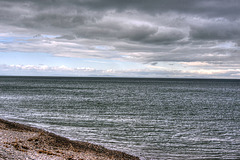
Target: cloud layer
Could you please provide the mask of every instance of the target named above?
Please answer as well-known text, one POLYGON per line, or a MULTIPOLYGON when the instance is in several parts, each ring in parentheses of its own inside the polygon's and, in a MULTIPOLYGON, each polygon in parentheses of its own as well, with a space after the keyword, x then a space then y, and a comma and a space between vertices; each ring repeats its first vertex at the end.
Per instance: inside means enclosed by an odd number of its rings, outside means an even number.
MULTIPOLYGON (((0 65, 0 72, 4 75, 13 75, 18 76, 24 74, 28 76, 63 76, 61 75, 70 76, 90 76, 97 77, 95 76, 108 77, 155 77, 176 78, 180 78, 184 76, 186 78, 224 78, 227 76, 232 75, 228 78, 238 78, 240 75, 240 69, 211 69, 207 68, 201 69, 194 69, 186 71, 182 70, 164 69, 153 66, 149 66, 149 68, 143 69, 116 70, 110 69, 106 70, 102 70, 91 68, 79 67, 75 68, 67 67, 63 65, 61 66, 33 65, 0 65)), ((184 65, 204 65, 202 64, 195 63, 191 64, 187 63, 184 65)))
POLYGON ((131 0, 127 1, 115 0, 48 0, 44 1, 26 0, 0 0, 0 27, 2 40, 0 40, 0 52, 33 52, 50 53, 56 56, 90 58, 112 59, 126 61, 131 61, 155 65, 162 62, 199 62, 211 64, 215 69, 223 64, 226 69, 236 69, 235 66, 239 67, 240 55, 240 1, 236 0, 184 0, 180 2, 179 0, 155 0, 141 1, 131 0))

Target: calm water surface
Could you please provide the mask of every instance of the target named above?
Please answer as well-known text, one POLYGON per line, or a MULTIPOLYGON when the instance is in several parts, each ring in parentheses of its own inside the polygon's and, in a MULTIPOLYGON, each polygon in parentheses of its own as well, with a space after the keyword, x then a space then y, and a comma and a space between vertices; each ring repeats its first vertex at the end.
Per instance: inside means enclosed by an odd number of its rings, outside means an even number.
POLYGON ((75 140, 85 141, 122 151, 141 157, 142 160, 159 159, 209 159, 213 158, 226 159, 236 159, 240 158, 240 80, 212 80, 168 79, 138 79, 116 78, 65 78, 35 77, 0 77, 0 116, 5 119, 19 122, 44 129, 75 140))

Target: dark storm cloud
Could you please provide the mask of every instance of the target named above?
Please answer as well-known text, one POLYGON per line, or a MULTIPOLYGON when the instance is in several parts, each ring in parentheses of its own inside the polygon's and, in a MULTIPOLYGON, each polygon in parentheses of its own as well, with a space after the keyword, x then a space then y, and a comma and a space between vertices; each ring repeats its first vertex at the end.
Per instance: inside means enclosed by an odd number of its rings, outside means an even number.
POLYGON ((192 25, 191 28, 190 34, 192 38, 196 39, 215 40, 235 40, 239 39, 240 35, 240 21, 238 22, 233 23, 229 21, 218 20, 216 21, 214 23, 214 21, 204 24, 197 25, 192 25))
POLYGON ((237 0, 181 0, 146 0, 130 0, 126 1, 120 0, 91 0, 87 1, 70 1, 78 5, 82 5, 90 9, 97 10, 102 10, 115 9, 120 12, 125 10, 128 9, 135 9, 141 11, 142 11, 153 14, 167 12, 175 12, 200 15, 213 16, 220 17, 218 16, 224 17, 226 16, 238 18, 238 14, 240 14, 239 8, 240 2, 237 0))
POLYGON ((187 62, 194 61, 235 61, 239 60, 239 56, 240 29, 240 0, 126 0, 38 0, 0 0, 0 26, 1 32, 9 32, 19 34, 27 34, 31 36, 38 34, 54 35, 58 37, 54 41, 46 40, 28 40, 32 43, 24 46, 17 44, 7 45, 1 45, 2 48, 7 47, 22 51, 35 51, 37 45, 39 52, 49 52, 58 55, 81 57, 94 57, 107 58, 112 57, 147 63, 156 63, 162 61, 183 61, 187 62), (230 45, 225 42, 232 42, 230 45))

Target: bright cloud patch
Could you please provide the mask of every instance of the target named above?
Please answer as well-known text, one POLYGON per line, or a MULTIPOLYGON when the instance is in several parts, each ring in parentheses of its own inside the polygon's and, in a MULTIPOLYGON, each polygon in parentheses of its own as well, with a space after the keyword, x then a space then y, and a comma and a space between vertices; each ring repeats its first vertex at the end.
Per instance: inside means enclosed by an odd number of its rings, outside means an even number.
POLYGON ((123 76, 128 77, 162 77, 181 78, 183 74, 186 78, 201 77, 206 78, 210 76, 212 78, 223 78, 227 75, 231 75, 234 78, 238 77, 240 73, 240 69, 210 70, 205 69, 195 70, 184 70, 170 69, 159 67, 149 67, 145 69, 133 69, 117 70, 113 69, 99 70, 94 68, 86 67, 80 67, 74 68, 63 66, 52 66, 52 67, 44 65, 35 66, 33 65, 0 65, 0 72, 4 75, 9 75, 10 72, 12 76, 13 75, 22 75, 22 73, 25 73, 25 75, 30 76, 41 76, 45 75, 50 76, 50 75, 55 76, 65 75, 68 76, 85 76, 90 75, 94 77, 97 76, 104 76, 119 77, 123 76))

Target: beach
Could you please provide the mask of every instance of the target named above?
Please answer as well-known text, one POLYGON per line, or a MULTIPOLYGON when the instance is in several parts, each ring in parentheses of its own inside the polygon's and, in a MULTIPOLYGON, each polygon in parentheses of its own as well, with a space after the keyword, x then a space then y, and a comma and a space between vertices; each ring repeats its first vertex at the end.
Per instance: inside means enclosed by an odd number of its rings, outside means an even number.
POLYGON ((90 143, 77 141, 73 141, 68 139, 46 131, 44 130, 9 121, 0 119, 0 159, 17 159, 21 160, 30 159, 47 160, 45 159, 58 160, 96 160, 94 159, 103 160, 110 160, 114 159, 125 160, 138 160, 139 158, 119 151, 111 150, 105 148, 99 145, 95 145, 90 143))

